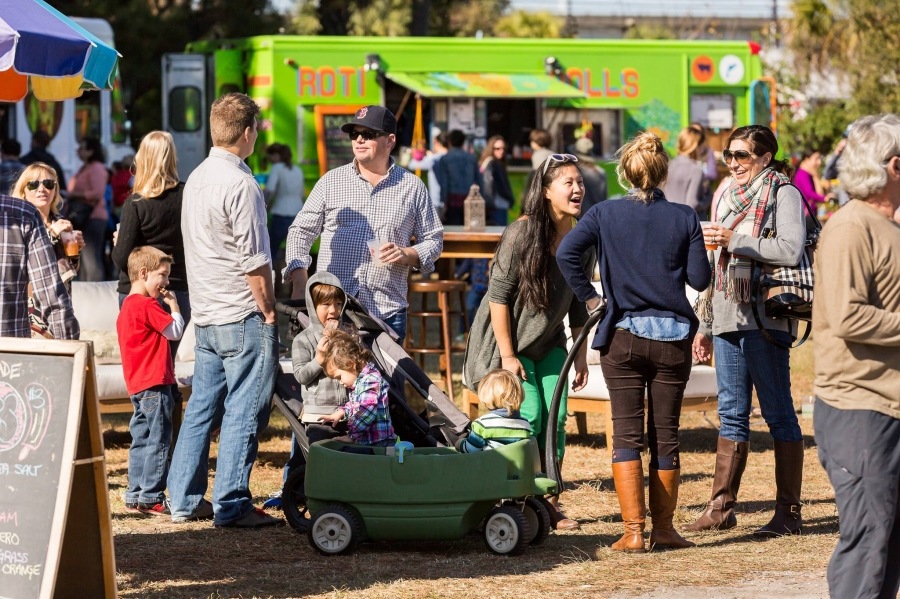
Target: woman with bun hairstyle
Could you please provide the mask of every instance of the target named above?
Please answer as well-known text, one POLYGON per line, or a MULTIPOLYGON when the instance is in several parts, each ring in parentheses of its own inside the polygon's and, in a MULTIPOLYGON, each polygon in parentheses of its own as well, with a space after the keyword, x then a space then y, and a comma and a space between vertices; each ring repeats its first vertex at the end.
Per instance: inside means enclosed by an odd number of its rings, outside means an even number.
POLYGON ((698 218, 692 207, 668 201, 660 189, 668 173, 668 156, 659 137, 645 131, 620 148, 617 172, 621 184, 630 190, 624 198, 597 204, 561 243, 556 256, 560 269, 577 296, 592 312, 602 303, 597 291, 580 266, 580 257, 595 248, 607 303, 607 311, 597 328, 592 347, 600 351, 603 376, 610 393, 613 428, 612 471, 625 529, 624 535, 611 546, 614 551, 646 552, 644 536, 646 510, 641 452, 644 445, 645 395, 647 408, 647 435, 649 443, 649 505, 652 521, 649 548, 684 548, 693 546, 672 527, 677 503, 680 478, 678 429, 683 395, 692 367, 691 345, 700 324, 685 293, 685 284, 701 292, 710 284, 711 273, 698 218))
MULTIPOLYGON (((734 506, 749 452, 751 399, 755 388, 760 410, 774 440, 776 497, 775 513, 771 521, 753 534, 768 537, 801 533, 800 497, 804 456, 803 440, 791 394, 789 347, 797 329, 786 319, 765 318, 765 333, 758 327, 752 311, 750 289, 753 261, 779 266, 797 266, 804 248, 806 232, 800 191, 790 184, 787 164, 775 158, 779 145, 772 131, 765 126, 755 125, 737 128, 728 138, 722 156, 732 175, 730 185, 712 207, 712 224, 703 228, 706 243, 718 247, 711 255, 714 266, 714 282, 697 303, 702 326, 694 341, 694 355, 700 362, 708 359, 711 342, 715 350, 720 426, 711 498, 703 514, 683 530, 730 529, 737 525, 734 506)), ((758 313, 764 314, 763 296, 757 303, 758 313)))

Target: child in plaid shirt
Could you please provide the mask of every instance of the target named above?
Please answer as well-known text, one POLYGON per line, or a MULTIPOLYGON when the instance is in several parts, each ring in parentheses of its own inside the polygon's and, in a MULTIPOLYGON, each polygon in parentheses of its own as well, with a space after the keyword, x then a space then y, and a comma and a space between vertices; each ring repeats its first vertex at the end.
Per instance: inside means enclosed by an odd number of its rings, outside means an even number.
POLYGON ((342 407, 331 414, 320 418, 321 422, 334 426, 343 420, 347 420, 349 440, 356 444, 374 446, 390 446, 396 444, 396 437, 391 422, 388 406, 388 383, 372 361, 372 355, 355 337, 342 330, 332 330, 326 332, 321 341, 325 353, 324 372, 328 377, 339 380, 349 391, 349 399, 342 407))

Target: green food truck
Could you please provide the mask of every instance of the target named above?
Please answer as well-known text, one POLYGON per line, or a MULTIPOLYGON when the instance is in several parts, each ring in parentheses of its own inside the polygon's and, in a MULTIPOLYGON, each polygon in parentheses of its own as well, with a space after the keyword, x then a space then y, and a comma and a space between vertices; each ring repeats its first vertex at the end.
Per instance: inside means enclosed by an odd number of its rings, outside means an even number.
MULTIPOLYGON (((711 147, 717 151, 732 128, 748 124, 774 125, 774 81, 763 76, 758 44, 748 42, 563 39, 322 37, 262 36, 252 38, 195 42, 182 53, 163 56, 163 126, 175 137, 183 180, 205 157, 209 149, 208 112, 213 99, 236 90, 250 95, 262 108, 260 145, 249 163, 255 172, 265 173, 263 146, 276 142, 288 144, 305 173, 308 188, 327 170, 352 160, 350 145, 340 128, 361 105, 384 105, 398 115, 398 160, 404 165, 404 148, 429 147, 435 130, 460 129, 466 133, 471 148, 478 153, 491 135, 503 135, 510 149, 509 166, 515 192, 519 191, 530 164, 529 131, 538 127, 550 131, 555 151, 570 151, 575 140, 589 130, 598 163, 607 163, 621 143, 640 130, 654 130, 672 151, 679 131, 693 121, 708 127, 711 147)), ((614 176, 609 178, 611 195, 619 192, 614 176)))

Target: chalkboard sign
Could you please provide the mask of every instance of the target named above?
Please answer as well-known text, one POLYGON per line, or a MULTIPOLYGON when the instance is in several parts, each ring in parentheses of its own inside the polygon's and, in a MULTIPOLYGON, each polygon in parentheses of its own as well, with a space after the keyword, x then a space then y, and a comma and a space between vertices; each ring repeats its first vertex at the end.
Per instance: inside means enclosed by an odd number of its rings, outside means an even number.
POLYGON ((343 105, 337 106, 317 105, 314 109, 317 137, 317 148, 321 175, 334 168, 352 162, 354 155, 348 135, 341 130, 341 126, 352 120, 355 114, 364 105, 343 105))
POLYGON ((38 597, 115 597, 115 572, 102 440, 100 434, 92 346, 89 342, 18 339, 0 339, 0 516, 0 596, 16 599, 38 597))

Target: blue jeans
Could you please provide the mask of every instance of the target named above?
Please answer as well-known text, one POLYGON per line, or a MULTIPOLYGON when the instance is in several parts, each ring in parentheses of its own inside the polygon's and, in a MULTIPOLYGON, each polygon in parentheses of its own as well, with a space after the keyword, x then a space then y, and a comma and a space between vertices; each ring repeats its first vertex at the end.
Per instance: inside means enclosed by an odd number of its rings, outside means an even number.
POLYGON ((396 332, 399 337, 397 343, 402 345, 407 332, 407 310, 403 309, 392 316, 382 319, 384 323, 391 327, 396 332))
MULTIPOLYGON (((714 337, 714 351, 718 390, 718 412, 720 420, 720 436, 739 442, 749 442, 749 423, 753 387, 755 388, 763 417, 774 439, 785 442, 802 441, 802 435, 794 409, 791 393, 789 350, 768 342, 758 329, 725 333, 714 337)), ((775 339, 787 345, 792 340, 786 331, 768 331, 775 339)))
POLYGON ((275 325, 265 324, 260 313, 254 313, 237 323, 196 327, 195 364, 192 394, 186 410, 173 457, 168 480, 172 515, 190 517, 196 510, 207 489, 210 432, 221 422, 213 501, 216 524, 226 524, 240 518, 253 509, 249 487, 249 478, 258 451, 258 435, 267 427, 278 362, 278 331, 275 325))
POLYGON ((131 396, 134 412, 129 425, 132 441, 129 451, 128 486, 125 496, 126 503, 142 503, 155 504, 164 501, 168 466, 169 447, 172 441, 172 423, 173 401, 169 385, 161 385, 140 392, 131 396))

